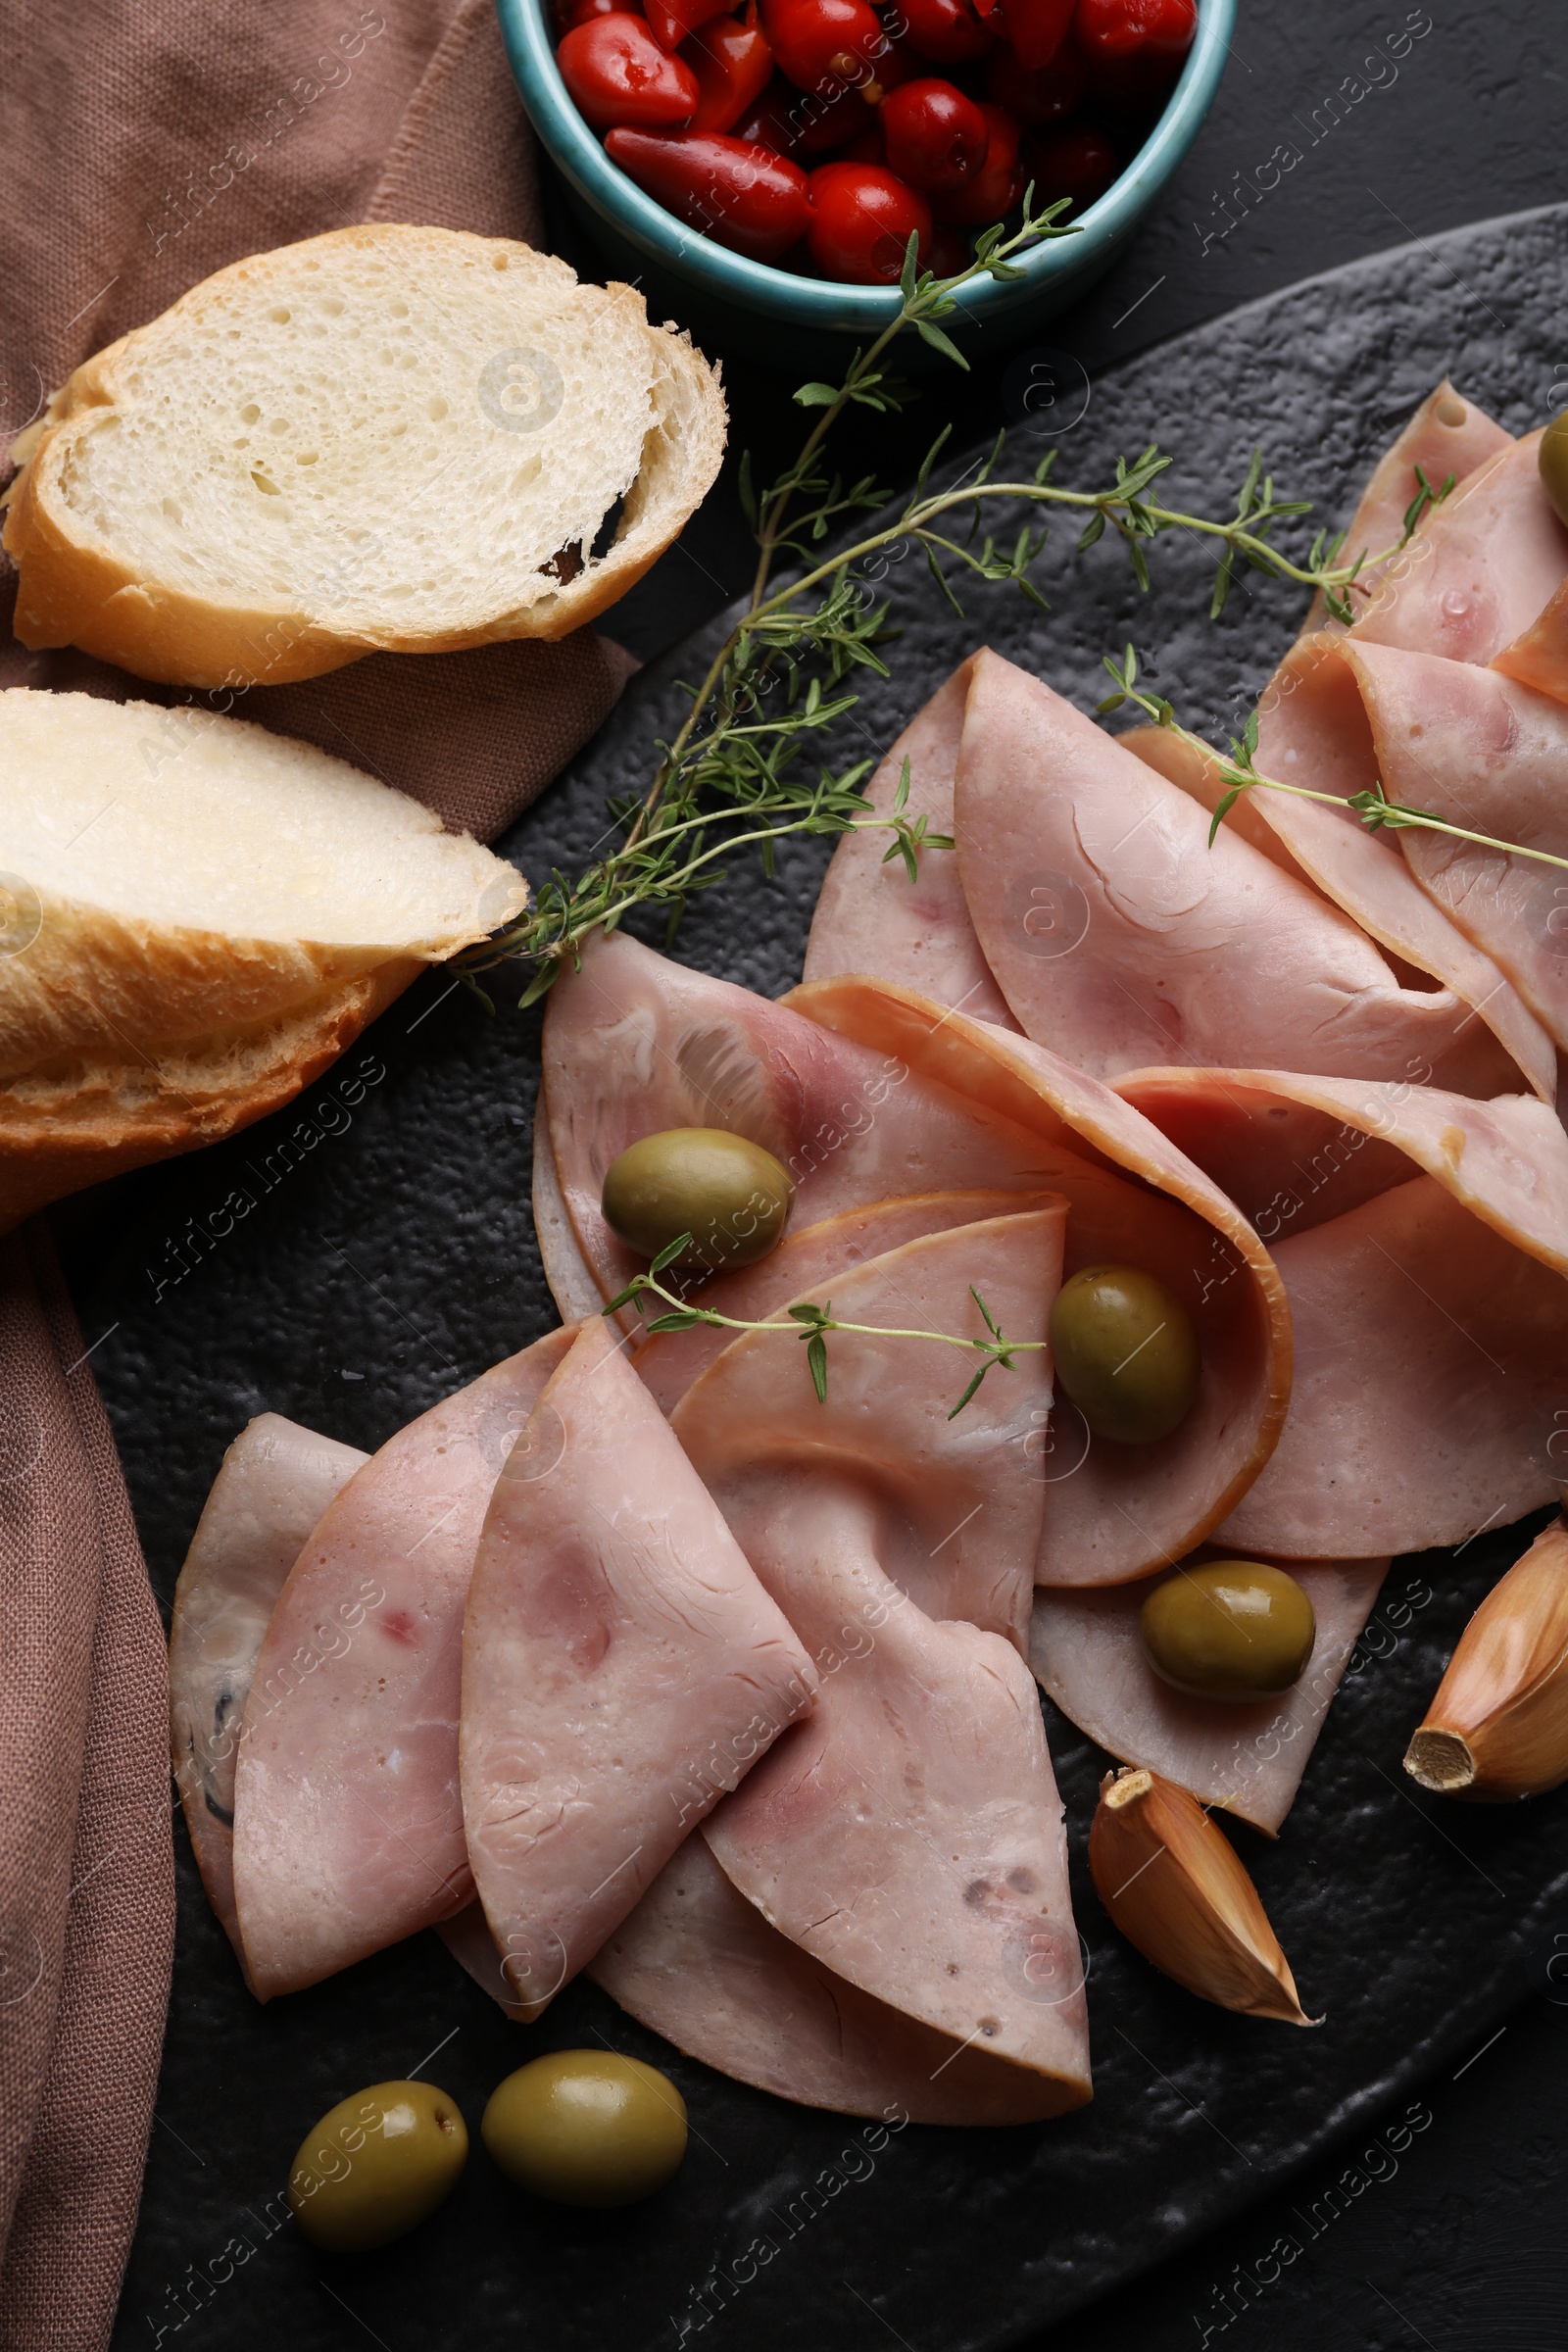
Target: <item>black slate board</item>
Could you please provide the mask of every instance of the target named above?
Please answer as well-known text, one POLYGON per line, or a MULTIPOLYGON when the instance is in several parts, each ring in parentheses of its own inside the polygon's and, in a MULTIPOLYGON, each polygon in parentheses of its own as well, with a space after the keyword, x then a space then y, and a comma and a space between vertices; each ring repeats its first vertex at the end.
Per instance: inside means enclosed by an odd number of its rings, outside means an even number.
MULTIPOLYGON (((1088 1949, 1097 2100, 1086 2112, 1034 2132, 892 2133, 787 2107, 673 2055, 588 1985, 571 1986, 531 2034, 510 2027, 428 1935, 264 2013, 246 1995, 176 1828, 182 1895, 173 2005, 145 2201, 115 2340, 326 2351, 365 2340, 436 2352, 536 2340, 562 2352, 741 2342, 774 2352, 897 2340, 921 2352, 988 2352, 1061 2315, 1255 2196, 1404 2098, 1434 2063, 1475 2045, 1526 1987, 1525 1954, 1568 1890, 1568 1797, 1502 1812, 1444 1807, 1412 1790, 1397 1760, 1460 1625, 1540 1520, 1443 1556, 1396 1563, 1371 1648, 1336 1705, 1280 1843, 1235 1832, 1322 2029, 1312 2035, 1235 2019, 1194 2001, 1146 1967, 1108 1929, 1081 1864, 1102 1756, 1056 1716, 1049 1726, 1073 1844, 1077 1913, 1088 1949), (520 2201, 476 2150, 461 2191, 415 2238, 365 2261, 318 2259, 281 2216, 289 2158, 314 2117, 362 2082, 425 2070, 477 2117, 491 2086, 528 2054, 602 2038, 666 2065, 688 2097, 695 2133, 678 2182, 627 2215, 585 2218, 520 2201)), ((57 1227, 165 1605, 209 1482, 236 1428, 267 1406, 367 1446, 554 1321, 526 1213, 538 1015, 483 1015, 431 975, 287 1115, 58 1213, 57 1227), (257 1205, 224 1233, 223 1203, 238 1190, 257 1205)), ((1568 400, 1555 364, 1568 266, 1568 207, 1478 227, 1307 283, 1148 355, 1095 388, 1087 416, 1061 438, 1061 477, 1087 483, 1158 431, 1194 503, 1216 505, 1261 439, 1278 478, 1339 519, 1378 447, 1444 368, 1518 431, 1568 400)), ((888 571, 902 639, 892 680, 867 692, 851 741, 878 751, 968 645, 983 637, 1087 705, 1101 693, 1100 656, 1131 634, 1189 717, 1221 725, 1255 693, 1293 628, 1300 600, 1249 574, 1218 628, 1204 621, 1201 553, 1173 537, 1158 547, 1154 595, 1140 600, 1115 550, 1047 558, 1052 616, 982 591, 960 627, 912 563, 888 571)), ((638 779, 703 642, 642 678, 580 763, 505 845, 525 868, 580 862, 603 828, 605 794, 638 779)), ((824 853, 788 857, 774 886, 749 876, 694 909, 679 946, 686 960, 775 995, 793 983, 824 853)), ((1046 446, 1033 423, 1015 435, 1014 465, 1046 446)))

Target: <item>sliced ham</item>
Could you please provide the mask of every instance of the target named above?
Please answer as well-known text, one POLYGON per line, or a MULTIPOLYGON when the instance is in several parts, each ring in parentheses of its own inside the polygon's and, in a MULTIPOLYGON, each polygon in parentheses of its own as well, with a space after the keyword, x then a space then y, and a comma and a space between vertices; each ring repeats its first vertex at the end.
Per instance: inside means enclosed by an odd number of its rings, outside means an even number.
POLYGON ((1460 662, 1488 663, 1503 656, 1540 621, 1568 575, 1568 533, 1546 500, 1539 469, 1540 431, 1508 445, 1431 511, 1411 545, 1381 569, 1352 633, 1360 641, 1436 654, 1460 662))
MULTIPOLYGON (((1405 989, 1357 923, 1226 826, 1213 838, 1202 807, 1038 680, 986 652, 976 656, 958 761, 956 819, 959 862, 976 930, 991 967, 1024 1032, 1094 1075, 1109 1078, 1155 1061, 1229 1064, 1247 1060, 1335 1074, 1398 1077, 1419 1059, 1448 1082, 1491 1095, 1516 1080, 1508 1058, 1473 1017, 1474 996, 1405 989)), ((1484 960, 1454 935, 1455 956, 1480 970, 1484 960)), ((1488 964, 1484 997, 1501 977, 1488 964)), ((1428 906, 1428 928, 1450 928, 1428 906)))
POLYGON ((1116 1583, 1186 1556, 1244 1494, 1276 1443, 1291 1386, 1291 1336, 1283 1283, 1256 1232, 1220 1187, 1118 1094, 1030 1042, 950 1013, 897 986, 856 978, 803 985, 787 1002, 810 1020, 894 1059, 923 1085, 969 1101, 1014 1131, 1034 1130, 1041 1179, 1069 1200, 1065 1272, 1105 1259, 1137 1264, 1161 1276, 1184 1301, 1200 1338, 1203 1366, 1199 1397, 1173 1437, 1145 1447, 1094 1445, 1071 1408, 1057 1409, 1041 1462, 1046 1497, 1039 1580, 1054 1583, 1116 1583))
MULTIPOLYGON (((1369 831, 1352 810, 1259 788, 1250 796, 1255 812, 1275 830, 1311 880, 1390 953, 1439 981, 1446 996, 1432 999, 1442 1008, 1451 995, 1479 1016, 1450 1023, 1450 1034, 1462 1044, 1485 1023, 1543 1101, 1555 1099, 1556 1059, 1552 1039, 1496 960, 1474 943, 1420 886, 1398 845, 1403 837, 1369 831)), ((1373 780, 1367 722, 1350 649, 1359 647, 1359 631, 1345 639, 1323 631, 1304 639, 1288 655, 1260 701, 1256 766, 1267 776, 1346 801, 1373 780)), ((1457 1070, 1424 1041, 1412 1045, 1409 1067, 1389 1076, 1428 1074, 1470 1093, 1494 1094, 1515 1081, 1506 1074, 1486 1082, 1485 1071, 1457 1070)))
POLYGON ((1532 1097, 1511 1095, 1484 1103, 1432 1087, 1304 1078, 1285 1072, 1154 1070, 1129 1075, 1118 1090, 1222 1186, 1270 1242, 1318 1226, 1422 1171, 1437 1178, 1476 1217, 1546 1266, 1568 1273, 1568 1138, 1552 1113, 1532 1097))
POLYGON ((605 1298, 583 1256, 563 1197, 550 1137, 542 1083, 534 1117, 531 1210, 546 1280, 564 1323, 572 1323, 601 1312, 605 1298))
MULTIPOLYGON (((972 923, 955 850, 932 847, 919 852, 917 878, 912 883, 901 857, 887 858, 894 837, 884 829, 846 833, 834 853, 818 898, 807 948, 803 976, 808 981, 861 972, 900 982, 942 1004, 1013 1030, 1017 1025, 986 962, 972 923)), ((907 760, 910 785, 905 809, 911 822, 924 815, 929 833, 953 839, 955 775, 973 660, 960 665, 901 735, 866 786, 867 805, 880 815, 890 814, 907 760)))
POLYGON ((1296 1339, 1296 1379, 1284 1434, 1269 1464, 1215 1540, 1237 1549, 1288 1556, 1363 1557, 1460 1541, 1553 1498, 1562 1451, 1561 1367, 1568 1355, 1568 1139, 1546 1107, 1522 1095, 1480 1103, 1435 1089, 1334 1082, 1276 1072, 1143 1072, 1122 1082, 1128 1098, 1183 1143, 1267 1233, 1290 1297, 1296 1339))
MULTIPOLYGON (((1451 823, 1568 859, 1568 711, 1561 703, 1486 668, 1360 641, 1356 632, 1301 682, 1300 723, 1317 716, 1317 742, 1333 739, 1335 790, 1363 790, 1381 777, 1386 794, 1451 823)), ((1495 962, 1559 1047, 1568 1049, 1568 869, 1409 826, 1394 836, 1416 882, 1458 928, 1495 962)))
MULTIPOLYGON (((1418 490, 1417 466, 1436 492, 1451 477, 1461 484, 1512 445, 1512 437, 1484 411, 1457 395, 1446 378, 1419 407, 1375 467, 1344 537, 1341 561, 1349 561, 1362 554, 1374 556, 1396 545, 1403 532, 1405 514, 1418 490)), ((1364 605, 1371 597, 1383 567, 1375 565, 1365 570, 1349 592, 1353 604, 1364 605)), ((1305 627, 1339 629, 1343 624, 1331 619, 1321 595, 1316 596, 1305 627)))
POLYGON ((797 2103, 846 2114, 955 2126, 990 2126, 1043 2120, 1060 2110, 1059 2086, 1052 2077, 993 2056, 978 2044, 961 2042, 873 1998, 783 1936, 735 1888, 698 1834, 667 1863, 628 1919, 612 1936, 586 1972, 631 2014, 688 2054, 723 2073, 797 2103))
POLYGON ((480 1529, 499 1469, 574 1334, 557 1331, 494 1368, 399 1432, 352 1477, 315 1528, 279 1594, 255 1670, 236 1778, 233 1869, 239 1922, 252 1982, 262 1999, 302 1987, 462 1909, 474 1894, 465 1843, 457 1763, 462 1617, 480 1529))
MULTIPOLYGON (((934 1622, 902 1588, 910 1553, 901 1542, 904 1508, 891 1515, 875 1481, 847 1460, 772 1458, 771 1432, 757 1422, 752 1374, 762 1340, 745 1338, 724 1353, 678 1408, 673 1424, 758 1572, 814 1656, 822 1679, 816 1711, 783 1738, 705 1825, 704 1834, 727 1875, 772 1925, 836 1975, 957 2041, 971 2041, 1052 2080, 1063 2109, 1089 2096, 1087 2032, 1078 1942, 1071 1916, 1061 1817, 1032 1680, 1012 1644, 970 1624, 934 1622)), ((828 1424, 867 1419, 854 1365, 837 1408, 829 1371, 828 1424)), ((1016 1473, 992 1462, 997 1484, 1022 1487, 1016 1473)), ((897 1391, 885 1395, 885 1409, 902 1417, 897 1391)), ((949 1236, 902 1251, 941 1249, 949 1236)))
POLYGON ((1278 1832, 1295 1798, 1308 1757, 1388 1568, 1388 1557, 1345 1560, 1293 1558, 1288 1566, 1309 1596, 1317 1625, 1311 1658, 1297 1685, 1266 1700, 1242 1704, 1206 1700, 1175 1690, 1152 1672, 1139 1637, 1139 1614, 1154 1580, 1102 1592, 1043 1591, 1037 1594, 1030 1632, 1029 1661, 1043 1688, 1074 1724, 1107 1752, 1126 1763, 1151 1769, 1272 1835, 1278 1832))
POLYGON ((1568 1362, 1568 1284, 1474 1216, 1438 1180, 1422 1176, 1275 1248, 1289 1292, 1297 1338, 1297 1371, 1291 1413, 1272 1460, 1215 1539, 1240 1552, 1352 1557, 1457 1544, 1555 1498, 1563 1444, 1563 1365, 1568 1362))
MULTIPOLYGON (((791 1232, 766 1257, 748 1267, 707 1283, 702 1290, 703 1307, 740 1320, 777 1319, 790 1302, 826 1295, 847 1271, 921 1236, 1041 1204, 1039 1198, 985 1190, 920 1195, 881 1201, 791 1232)), ((635 1367, 665 1413, 736 1335, 721 1327, 702 1324, 646 1339, 633 1357, 635 1367)))
MULTIPOLYGON (((899 1586, 934 1617, 964 1619, 1023 1645, 1041 1535, 1045 1447, 1051 1397, 1049 1354, 1043 1348, 989 1371, 976 1396, 955 1416, 954 1409, 978 1366, 965 1351, 937 1341, 835 1331, 826 1341, 827 1398, 820 1402, 808 1370, 800 1326, 786 1322, 784 1330, 753 1332, 734 1341, 686 1394, 670 1424, 709 1483, 759 1473, 776 1497, 807 1495, 823 1478, 849 1481, 876 1521, 878 1559, 899 1586)), ((850 1322, 986 1338, 975 1290, 1009 1339, 1042 1342, 1059 1282, 1066 1203, 929 1234, 839 1275, 830 1288, 833 1314, 850 1322)))
POLYGON ((287 1576, 323 1510, 368 1456, 273 1413, 254 1418, 228 1448, 204 1507, 176 1586, 170 1638, 172 1758, 190 1838, 209 1900, 245 1964, 234 1900, 232 1856, 235 1774, 245 1705, 266 1629, 287 1576))
POLYGON ((463 1810, 470 1868, 513 1992, 528 2017, 537 2016, 634 1906, 689 1831, 812 1703, 818 1679, 808 1655, 749 1566, 717 1508, 609 1327, 588 1322, 539 1396, 521 1441, 497 1478, 479 1543, 464 1619, 461 1743, 463 1810))

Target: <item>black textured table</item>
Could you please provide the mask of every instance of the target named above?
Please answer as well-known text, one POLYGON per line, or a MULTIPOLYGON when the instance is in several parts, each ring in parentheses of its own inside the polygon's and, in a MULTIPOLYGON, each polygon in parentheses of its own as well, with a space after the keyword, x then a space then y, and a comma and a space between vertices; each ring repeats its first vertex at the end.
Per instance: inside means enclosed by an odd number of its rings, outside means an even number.
MULTIPOLYGON (((1544 2352, 1564 2337, 1560 2207, 1568 1984, 1552 1981, 1552 1953, 1568 1954, 1568 1901, 1539 1909, 1523 1945, 1493 1966, 1484 1887, 1464 1912, 1471 1858, 1446 1865, 1435 1844, 1403 1883, 1369 1889, 1394 1971, 1445 1935, 1473 1952, 1486 1987, 1472 2047, 1455 2041, 1456 2004, 1408 2039, 1446 2053, 1432 2079, 1403 2073, 1386 2105, 1349 2098, 1296 2176, 1259 2163, 1256 2203, 1200 2112, 1180 2131, 1153 2087, 1147 2149, 1129 2132, 1129 2211, 1106 2195, 1101 2279, 1130 2281, 1036 2342, 1036 2352, 1152 2352, 1207 2342, 1319 2352, 1544 2352), (1202 2176, 1224 2169, 1232 2219, 1157 2268, 1129 2275, 1171 2235, 1170 2213, 1203 2211, 1202 2176)), ((56 1219, 92 1338, 128 1308, 97 1363, 125 1448, 134 1500, 164 1596, 199 1486, 245 1416, 270 1404, 368 1444, 493 1354, 496 1322, 543 1327, 523 1206, 536 1029, 478 1026, 427 981, 389 1040, 355 1140, 303 1166, 252 1262, 236 1240, 217 1292, 195 1285, 147 1313, 142 1259, 220 1184, 209 1157, 148 1172, 56 1219), (322 1260, 334 1241, 375 1251, 379 1305, 322 1260), (461 1292, 432 1282, 431 1200, 453 1221, 439 1248, 473 1276, 461 1292), (511 1174, 507 1197, 474 1203, 478 1156, 511 1174), (159 1487, 170 1453, 188 1462, 190 1493, 159 1487), (233 1316, 254 1317, 255 1348, 234 1348, 233 1316)), ((1039 341, 1077 360, 1094 386, 1093 443, 1117 412, 1119 364, 1245 302, 1358 256, 1564 196, 1563 95, 1545 0, 1513 0, 1434 19, 1396 64, 1385 45, 1423 11, 1250 1, 1217 106, 1159 213, 1090 300, 1039 341), (1261 199, 1254 173, 1285 142, 1299 159, 1261 199)), ((222 1939, 195 1899, 186 1868, 180 1980, 147 2199, 116 2346, 177 2341, 248 2352, 350 2346, 589 2344, 559 2304, 559 2274, 580 2277, 586 2305, 623 2269, 630 2342, 676 2346, 683 2330, 638 2291, 669 2265, 681 2216, 617 2232, 575 2216, 542 2229, 476 2179, 472 2222, 436 2239, 450 2304, 436 2328, 415 2246, 375 2277, 334 2273, 304 2297, 283 2287, 295 2254, 271 2205, 251 2210, 249 2182, 276 2180, 274 2146, 326 2035, 353 2052, 397 2021, 401 2068, 461 2030, 444 2066, 465 2090, 506 2039, 428 1937, 272 2012, 265 2066, 234 2003, 222 1939), (249 2250, 217 2292, 197 2293, 186 2266, 220 2253, 229 2228, 249 2250), (481 2255, 489 2229, 506 2279, 481 2255)), ((919 2352, 975 2340, 962 2314, 965 2267, 986 2309, 1024 2308, 988 2273, 1021 2258, 955 2219, 952 2291, 923 2308, 897 2290, 924 2253, 891 2160, 820 2232, 877 2243, 837 2305, 786 2289, 739 2302, 702 2341, 830 2352, 894 2339, 919 2352)), ((1339 347, 1333 299, 1300 304, 1327 420, 1345 413, 1363 366, 1391 412, 1428 389, 1438 317, 1451 303, 1455 347, 1506 349, 1507 270, 1475 292, 1441 255, 1413 270, 1409 312, 1390 307, 1385 348, 1339 347)), ((749 570, 733 473, 612 625, 648 658, 710 618, 749 570)), ((1018 419, 1021 378, 1001 353, 967 379, 937 378, 911 416, 868 435, 868 460, 895 488, 943 420, 960 447, 1018 419)), ((1289 618, 1277 602, 1256 625, 1161 637, 1162 684, 1189 679, 1197 716, 1212 720, 1258 683, 1289 618)), ((1223 325, 1206 360, 1180 363, 1173 415, 1156 415, 1157 363, 1137 368, 1138 413, 1175 448, 1198 441, 1205 488, 1217 456, 1228 349, 1223 325), (1195 435, 1195 386, 1209 405, 1195 435)), ((783 985, 815 876, 808 859, 794 866, 739 969, 702 908, 685 953, 764 987, 783 985)), ((784 385, 730 366, 734 452, 751 445, 764 473, 790 455, 801 424, 784 385)), ((1084 696, 1116 600, 1099 589, 1079 629, 1064 570, 1049 644, 1063 688, 1084 696)), ((1515 430, 1542 419, 1553 371, 1475 386, 1515 430)), ((636 701, 581 764, 602 781, 635 760, 636 701)), ((514 845, 532 865, 546 844, 580 856, 588 837, 543 808, 514 845)), ((1211 2033, 1271 2098, 1267 2046, 1219 2018, 1211 2033)), ((1249 415, 1290 407, 1239 337, 1249 415)), ((1309 1960, 1332 1973, 1341 1924, 1329 1913, 1310 1923, 1309 1960)), ((1338 1824, 1304 1803, 1295 1850, 1332 1843, 1338 1824)), ((1052 1730, 1069 1801, 1092 1764, 1052 1730)), ((1052 2269, 1058 2217, 1042 2201, 1033 2263, 1052 2269)), ((1358 1739, 1376 1711, 1358 1688, 1334 1736, 1358 1739)), ((1344 492, 1337 453, 1328 445, 1305 495, 1344 492)), ((1433 1612, 1419 1639, 1437 1656, 1453 1628, 1433 1612)), ((896 714, 890 698, 866 713, 881 734, 896 714)), ((1274 1857, 1247 1849, 1267 1887, 1274 1857)))

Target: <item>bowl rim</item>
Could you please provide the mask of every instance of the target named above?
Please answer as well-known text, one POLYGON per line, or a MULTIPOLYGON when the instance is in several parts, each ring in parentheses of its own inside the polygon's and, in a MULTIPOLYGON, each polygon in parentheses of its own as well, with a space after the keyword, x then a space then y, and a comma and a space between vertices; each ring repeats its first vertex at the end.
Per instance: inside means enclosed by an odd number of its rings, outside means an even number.
MULTIPOLYGON (((735 254, 674 218, 614 166, 566 92, 556 62, 548 0, 495 0, 505 45, 528 117, 546 149, 584 202, 650 261, 672 271, 710 297, 802 325, 879 334, 895 318, 901 299, 898 287, 863 287, 809 278, 735 254)), ((1016 257, 1025 276, 1006 282, 977 278, 956 296, 961 313, 974 321, 1015 307, 1035 289, 1074 276, 1107 258, 1161 189, 1189 148, 1216 93, 1234 30, 1237 0, 1198 0, 1198 30, 1177 84, 1141 149, 1112 186, 1083 214, 1079 235, 1047 241, 1016 257)))

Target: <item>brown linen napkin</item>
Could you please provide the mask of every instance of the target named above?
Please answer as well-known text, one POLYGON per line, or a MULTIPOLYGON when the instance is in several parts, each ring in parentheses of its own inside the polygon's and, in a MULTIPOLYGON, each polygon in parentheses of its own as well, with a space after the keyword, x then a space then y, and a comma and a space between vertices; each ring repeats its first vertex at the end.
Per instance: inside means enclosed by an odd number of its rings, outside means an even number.
MULTIPOLYGON (((136 2209, 168 2001, 173 1920, 165 1648, 112 1440, 48 1240, 40 1222, 0 1246, 0 2352, 100 2352, 108 2338, 136 2209)), ((487 0, 231 0, 215 12, 188 0, 96 0, 93 9, 26 8, 0 80, 0 153, 6 157, 5 302, 0 307, 0 455, 75 365, 219 268, 250 252, 368 218, 541 239, 532 145, 487 0)), ((559 645, 517 644, 424 660, 375 656, 322 679, 239 697, 235 713, 314 741, 426 801, 453 823, 489 837, 510 821, 609 713, 631 663, 613 643, 584 629, 559 645)), ((0 682, 172 703, 183 698, 71 651, 30 655, 10 634, 15 575, 0 576, 0 682)))

